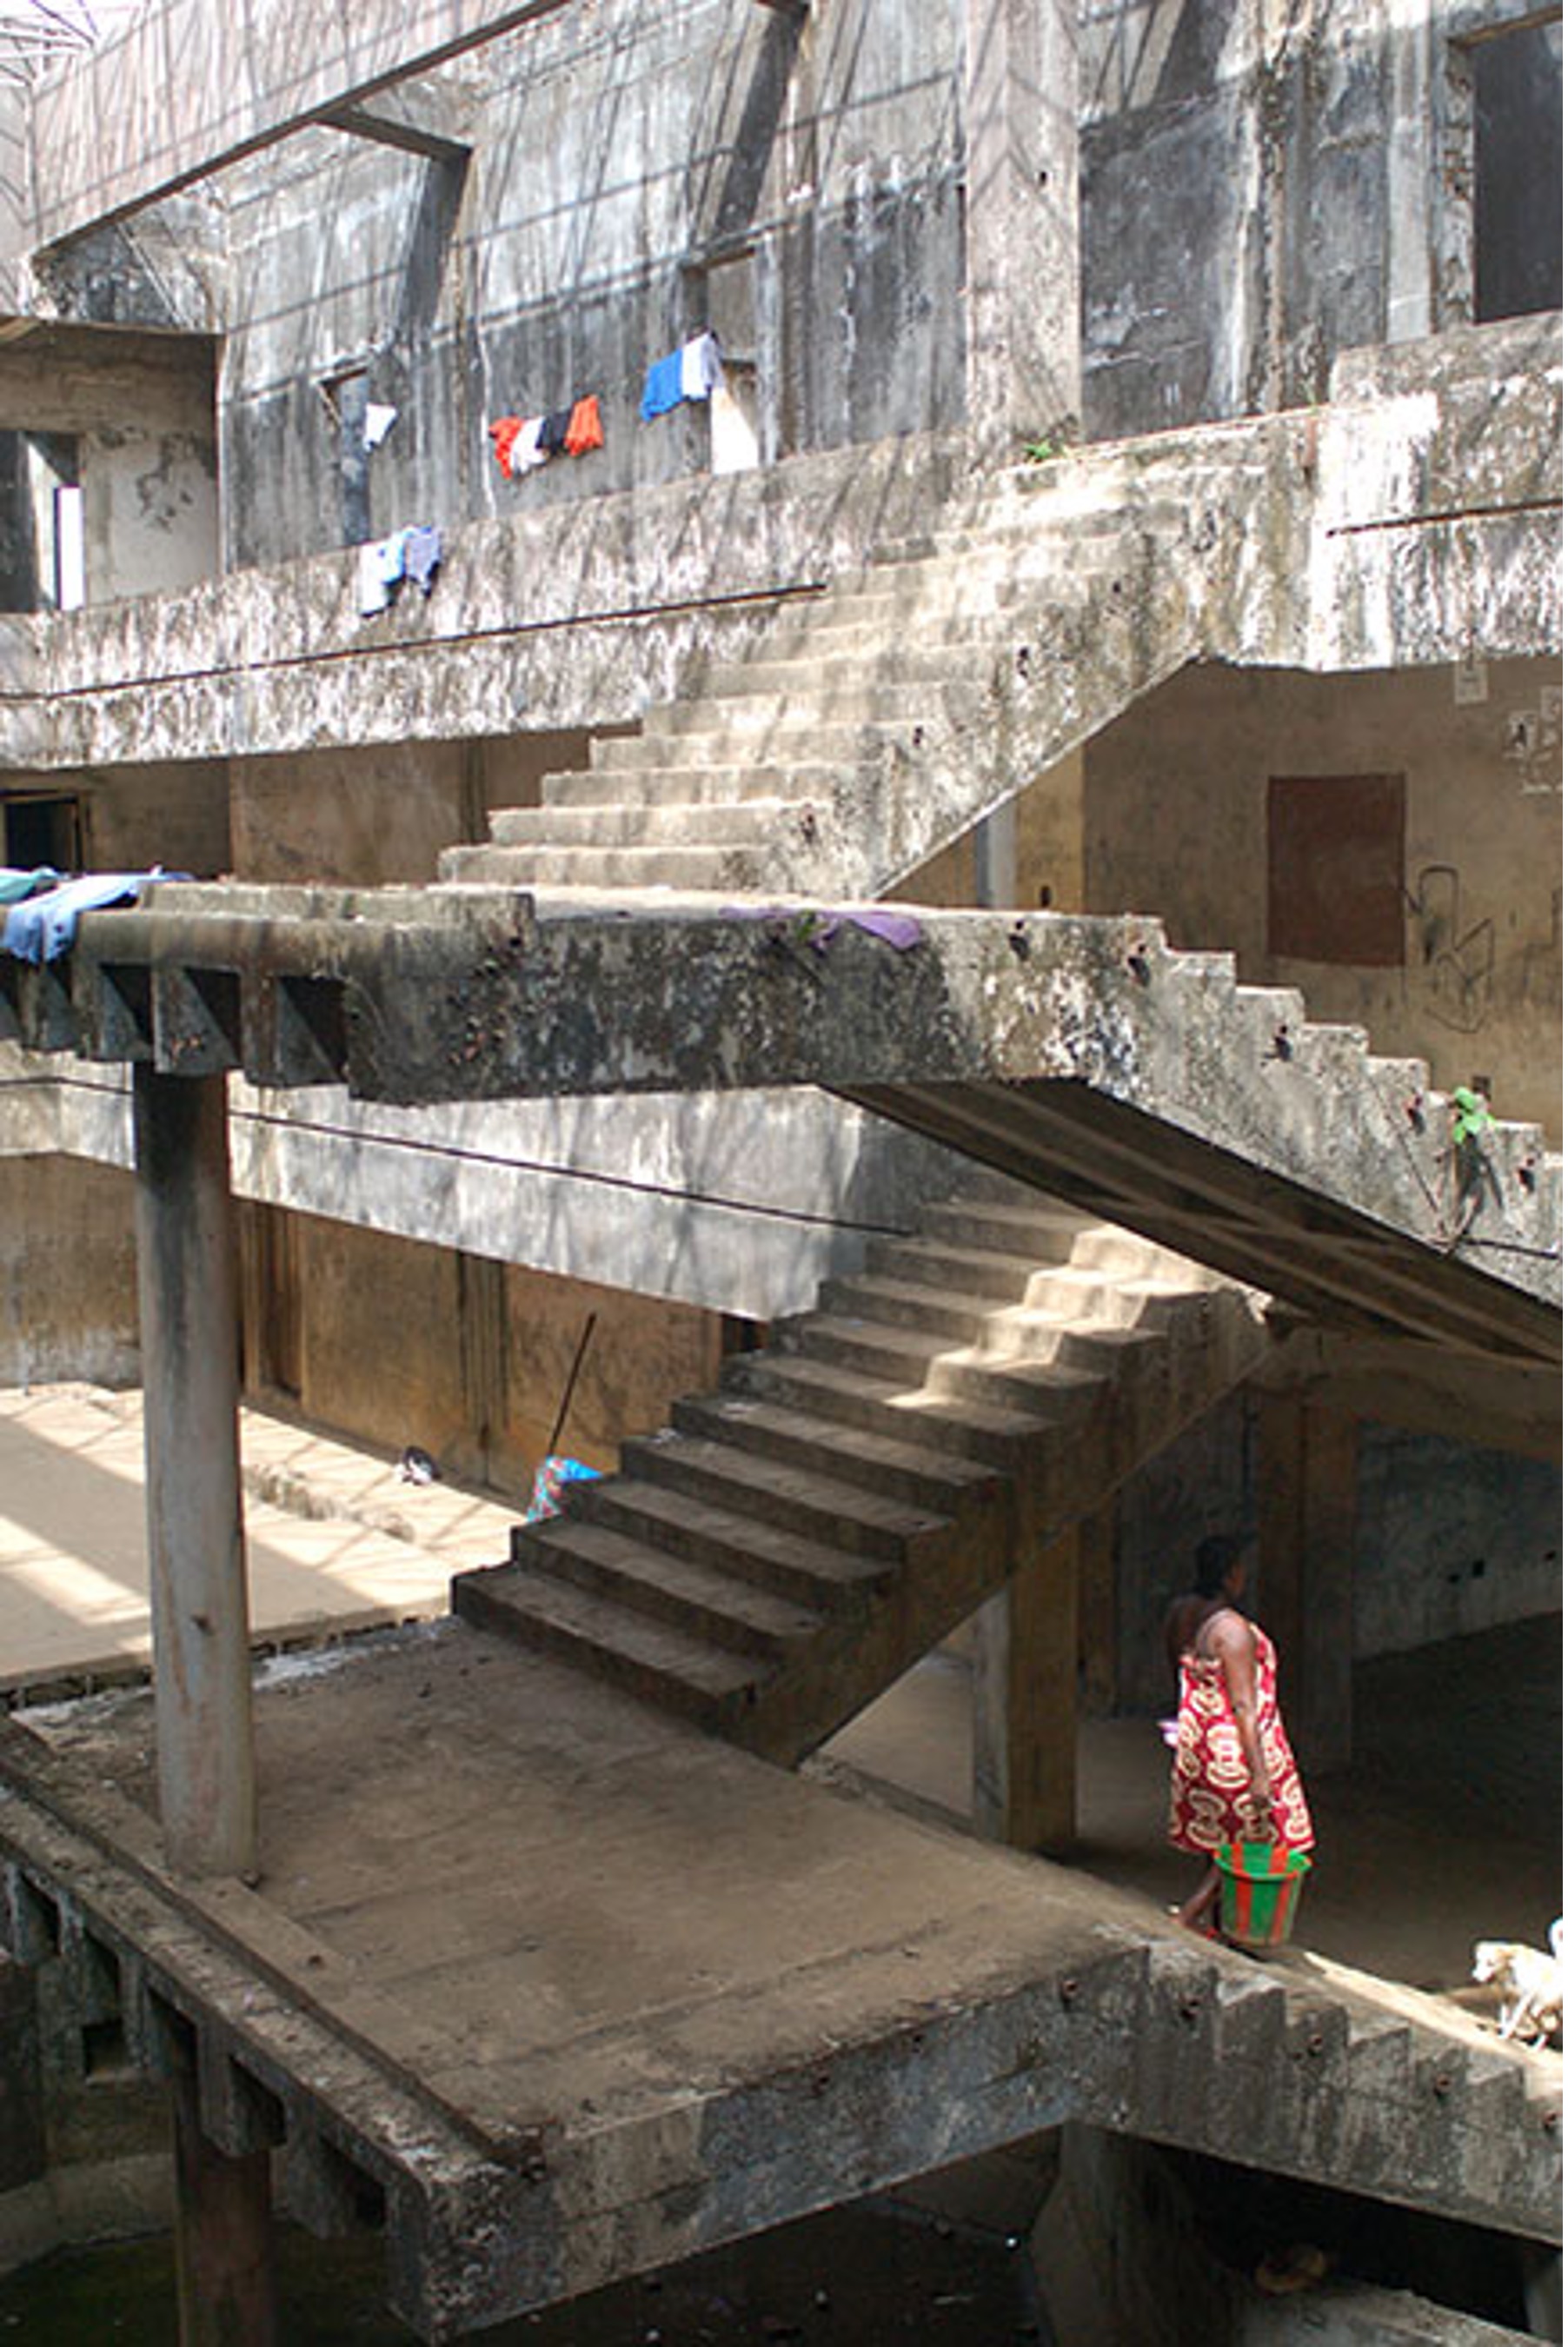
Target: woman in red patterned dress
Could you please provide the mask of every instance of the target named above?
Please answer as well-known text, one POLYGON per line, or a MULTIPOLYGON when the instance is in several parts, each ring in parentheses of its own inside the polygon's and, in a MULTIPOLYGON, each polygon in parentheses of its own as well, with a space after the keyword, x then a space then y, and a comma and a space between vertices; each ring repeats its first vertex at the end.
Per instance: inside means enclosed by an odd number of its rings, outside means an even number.
POLYGON ((1266 1634, 1240 1611, 1246 1576, 1243 1542, 1233 1536, 1216 1534, 1198 1544, 1194 1591, 1171 1605, 1165 1623, 1166 1649, 1180 1688, 1171 1789, 1170 1840, 1205 1860, 1200 1885, 1174 1913, 1189 1929, 1209 1932, 1221 1880, 1213 1853, 1236 1838, 1280 1842, 1296 1851, 1313 1848, 1313 1828, 1296 1764, 1277 1708, 1276 1650, 1266 1634))

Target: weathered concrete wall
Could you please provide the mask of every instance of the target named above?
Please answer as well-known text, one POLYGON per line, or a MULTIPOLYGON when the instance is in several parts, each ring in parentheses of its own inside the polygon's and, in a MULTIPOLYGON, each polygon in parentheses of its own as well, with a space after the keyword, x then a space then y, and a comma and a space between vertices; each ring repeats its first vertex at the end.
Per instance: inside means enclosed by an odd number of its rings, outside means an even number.
POLYGON ((310 880, 351 883, 432 880, 442 848, 483 835, 490 807, 538 805, 542 775, 587 764, 589 736, 579 729, 458 743, 396 743, 230 762, 231 864, 236 877, 257 880, 310 880))
MULTIPOLYGON (((236 1083, 231 1121, 233 1178, 241 1197, 575 1278, 763 1320, 806 1307, 821 1278, 856 1267, 868 1235, 909 1230, 919 1201, 951 1188, 964 1168, 948 1153, 815 1094, 774 1092, 725 1100, 658 1098, 455 1107, 433 1112, 365 1107, 330 1091, 262 1094, 236 1083)), ((0 1090, 0 1139, 8 1150, 60 1150, 111 1165, 130 1163, 127 1094, 118 1071, 78 1069, 69 1075, 6 1050, 0 1056, 15 1079, 0 1090)))
POLYGON ((364 368, 367 396, 398 406, 398 423, 368 464, 368 532, 415 518, 455 524, 707 469, 708 416, 692 409, 644 425, 636 412, 647 365, 712 317, 754 371, 763 457, 958 421, 963 398, 960 175, 955 86, 960 44, 952 1, 912 13, 854 8, 820 26, 730 0, 688 0, 651 14, 619 1, 591 13, 576 8, 494 43, 443 77, 474 153, 459 203, 449 169, 321 129, 241 165, 225 178, 235 282, 260 291, 235 319, 224 392, 225 511, 232 561, 272 561, 368 534, 344 506, 336 424, 317 386, 349 368, 364 368), (484 426, 492 416, 555 409, 590 391, 600 399, 605 449, 509 484, 493 464, 484 426))
POLYGON ((1399 1651, 1536 1615, 1560 1614, 1563 1599, 1561 1472, 1542 1462, 1370 1425, 1363 1427, 1360 1449, 1356 1600, 1356 1645, 1358 1656, 1399 1651))
POLYGON ((11 1387, 64 1379, 82 1379, 110 1386, 133 1383, 139 1374, 130 1184, 128 1175, 100 1164, 52 1155, 0 1159, 0 1384, 11 1387))
POLYGON ((241 878, 349 882, 373 873, 377 880, 421 882, 433 878, 440 849, 469 835, 472 815, 465 810, 465 752, 460 744, 384 745, 369 751, 327 750, 296 756, 233 762, 231 816, 234 872, 241 878))
MULTIPOLYGON (((1429 11, 1320 0, 1293 10, 1203 8, 1155 0, 1119 0, 1089 12, 1083 29, 1084 395, 1088 435, 1099 438, 1322 399, 1336 354, 1358 344, 1409 341, 1473 316, 1468 103, 1448 41, 1496 17, 1470 0, 1439 0, 1429 11)), ((1537 132, 1541 149, 1525 167, 1549 176, 1556 161, 1553 138, 1522 108, 1513 130, 1521 145, 1537 132)))
POLYGON ((724 1337, 718 1314, 539 1273, 311 1216, 297 1216, 293 1235, 299 1281, 293 1304, 298 1384, 286 1399, 310 1420, 396 1451, 412 1442, 429 1451, 446 1470, 526 1498, 533 1472, 548 1449, 580 1341, 589 1340, 557 1447, 602 1470, 614 1469, 622 1440, 662 1426, 675 1397, 714 1386, 724 1337))
MULTIPOLYGON (((76 442, 86 545, 86 594, 89 607, 123 597, 173 591, 214 573, 219 563, 214 353, 209 342, 42 324, 0 349, 0 432, 62 436, 76 442)), ((54 602, 53 577, 38 575, 35 583, 38 609, 54 602)), ((50 569, 35 559, 36 573, 50 569)))
MULTIPOLYGON (((1365 1659, 1561 1611, 1561 1471, 1543 1461, 1363 1420, 1359 1431, 1355 1595, 1357 1657, 1365 1659)), ((1130 1480, 1117 1497, 1118 1706, 1157 1715, 1170 1708, 1173 1695, 1161 1645, 1162 1619, 1172 1598, 1190 1587, 1193 1553, 1199 1541, 1213 1532, 1256 1532, 1256 1394, 1232 1396, 1130 1480)))
MULTIPOLYGON (((1444 1088, 1486 1075, 1500 1114, 1538 1121, 1561 1133, 1561 669, 1555 662, 1507 661, 1473 672, 1440 670, 1323 680, 1286 673, 1188 671, 1110 728, 1086 753, 1089 902, 1098 909, 1137 906, 1161 917, 1182 944, 1235 949, 1245 979, 1301 987, 1313 1017, 1366 1024, 1381 1051, 1423 1057, 1444 1088), (1405 907, 1402 958, 1382 966, 1288 958, 1269 951, 1270 776, 1403 776, 1406 817, 1399 848, 1405 907)), ((1292 885, 1287 868, 1273 875, 1276 888, 1292 885)))

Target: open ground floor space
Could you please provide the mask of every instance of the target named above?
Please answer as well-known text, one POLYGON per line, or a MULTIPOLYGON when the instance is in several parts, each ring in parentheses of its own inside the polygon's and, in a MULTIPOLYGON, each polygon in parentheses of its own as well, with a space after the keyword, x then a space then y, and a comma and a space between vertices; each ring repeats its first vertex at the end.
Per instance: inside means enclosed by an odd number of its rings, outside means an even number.
MULTIPOLYGON (((1560 1906, 1560 1617, 1501 1626, 1363 1663, 1354 1768, 1313 1779, 1318 1860, 1290 1952, 1268 1963, 1179 1932, 1166 1912, 1189 1886, 1163 1834, 1166 1757, 1152 1715, 1084 1720, 1079 1751, 1079 1844, 1069 1863, 999 1850, 968 1826, 970 1680, 961 1652, 938 1650, 795 1774, 768 1766, 513 1643, 333 1584, 361 1535, 421 1561, 434 1586, 497 1526, 456 1489, 401 1485, 395 1461, 259 1420, 246 1434, 254 1540, 277 1550, 292 1609, 272 1623, 274 1647, 328 1634, 327 1617, 363 1635, 260 1664, 256 1704, 262 1863, 256 1882, 197 1893, 164 1874, 158 1846, 151 1696, 135 1682, 56 1702, 34 1701, 14 1680, 17 1725, 41 1743, 18 1768, 3 1816, 12 1953, 7 2092, 19 2047, 42 2049, 33 2106, 39 2173, 0 2194, 0 2314, 21 2336, 149 2341, 170 2335, 168 2097, 194 2094, 225 2157, 261 2160, 288 2224, 279 2264, 284 2338, 349 2342, 487 2332, 543 2347, 817 2341, 1446 2340, 1555 2335, 1537 2145, 1555 2150, 1561 2061, 1552 2051, 1508 2055, 1468 1979, 1480 1937, 1539 1942, 1560 1906), (87 2250, 95 2229, 146 2237, 139 2248, 87 2250)), ((50 1411, 90 1436, 74 1474, 8 1479, 0 1602, 20 1635, 47 1591, 36 1697, 138 1668, 134 1633, 106 1669, 105 1526, 122 1535, 121 1612, 136 1602, 126 1533, 140 1518, 128 1413, 87 1397, 38 1398, 5 1437, 39 1440, 50 1411)))

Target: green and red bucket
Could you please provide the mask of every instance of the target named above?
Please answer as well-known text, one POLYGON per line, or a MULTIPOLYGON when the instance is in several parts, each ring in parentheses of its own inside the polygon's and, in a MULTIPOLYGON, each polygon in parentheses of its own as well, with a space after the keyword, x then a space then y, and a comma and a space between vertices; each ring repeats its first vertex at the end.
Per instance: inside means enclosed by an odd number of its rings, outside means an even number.
POLYGON ((1290 1850, 1281 1842, 1231 1840, 1214 1852, 1220 1877, 1219 1927, 1223 1938, 1243 1949, 1262 1952, 1283 1948, 1290 1940, 1304 1881, 1313 1863, 1307 1852, 1290 1850))

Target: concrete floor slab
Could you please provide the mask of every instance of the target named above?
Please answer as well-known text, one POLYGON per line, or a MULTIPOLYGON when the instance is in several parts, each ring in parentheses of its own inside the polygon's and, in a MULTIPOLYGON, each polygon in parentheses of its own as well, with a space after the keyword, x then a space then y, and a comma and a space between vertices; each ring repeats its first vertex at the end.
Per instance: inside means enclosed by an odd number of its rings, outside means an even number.
POLYGON ((174 2032, 193 2048, 212 2125, 241 2141, 257 2078, 282 2118, 305 2198, 349 2164, 384 2196, 394 2301, 425 2336, 445 2336, 1030 2136, 1068 2116, 1245 2158, 1245 2109, 1270 2111, 1266 2165, 1522 2230, 1551 2230, 1557 2197, 1556 2057, 1501 2053, 1455 2011, 1388 2005, 1360 1974, 1266 1968, 1178 1932, 1154 1902, 770 1767, 556 1665, 450 1620, 266 1665, 256 1694, 263 1871, 257 1886, 173 1882, 158 1852, 149 1694, 138 1689, 29 1715, 0 1735, 0 1848, 10 1861, 14 1930, 48 1901, 67 1974, 85 1935, 117 1952, 131 2044, 156 2064, 174 2032), (1376 2045, 1378 2089, 1368 2103, 1353 2056, 1376 2045), (1483 2112, 1466 2096, 1471 2053, 1486 2094, 1483 2112), (1407 2058, 1389 2070, 1390 2024, 1407 2058))
MULTIPOLYGON (((117 1676, 145 1663, 150 1650, 143 1491, 144 1461, 139 1396, 77 1385, 0 1392, 0 1693, 117 1676)), ((444 1483, 409 1484, 384 1457, 249 1409, 241 1416, 252 1638, 278 1645, 445 1613, 453 1573, 504 1559, 516 1511, 444 1483)))

